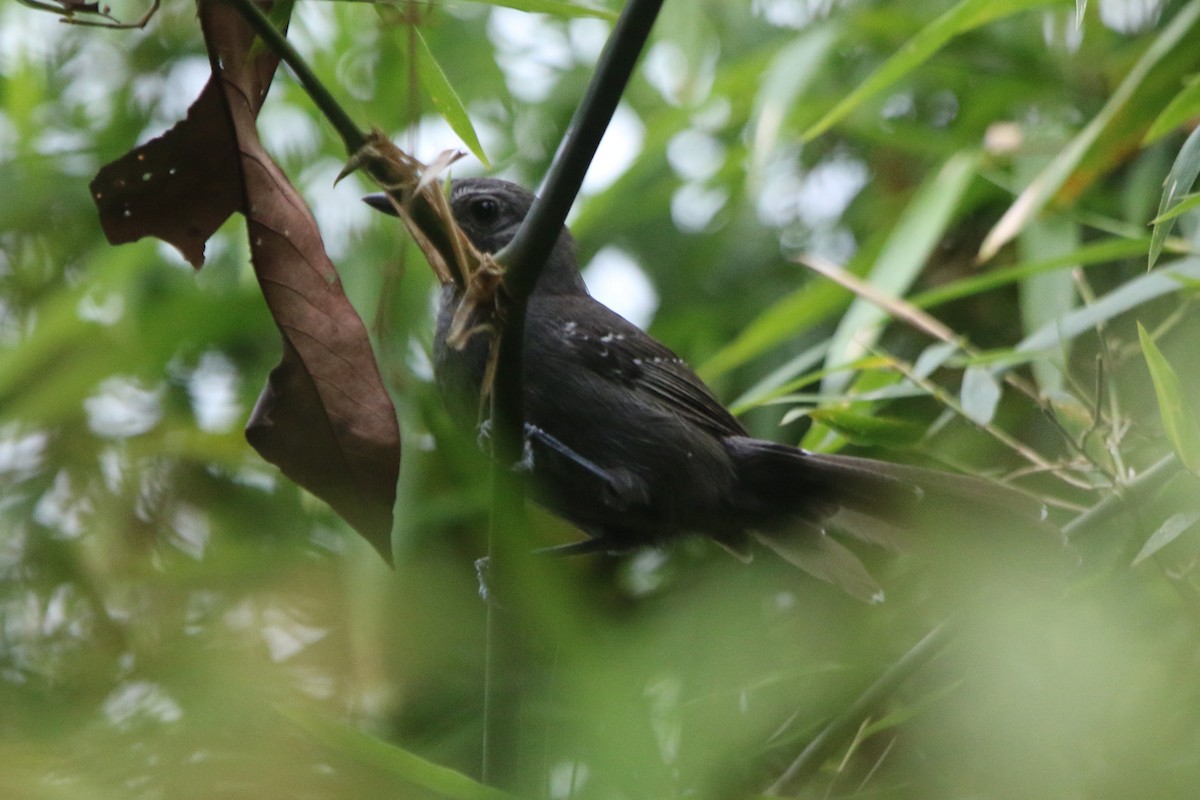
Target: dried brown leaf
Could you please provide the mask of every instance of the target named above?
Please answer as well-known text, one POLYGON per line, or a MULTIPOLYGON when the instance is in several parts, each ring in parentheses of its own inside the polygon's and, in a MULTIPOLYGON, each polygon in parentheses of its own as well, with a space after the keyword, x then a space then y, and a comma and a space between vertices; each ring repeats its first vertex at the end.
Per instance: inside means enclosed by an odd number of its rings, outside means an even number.
POLYGON ((184 120, 163 136, 137 148, 101 170, 91 185, 106 234, 114 244, 152 235, 174 244, 197 268, 202 264, 204 243, 235 209, 246 216, 253 264, 265 299, 283 337, 283 359, 272 373, 245 429, 249 443, 288 477, 328 503, 390 561, 392 515, 400 452, 399 427, 371 348, 366 328, 346 297, 310 210, 259 141, 255 121, 279 60, 268 51, 250 53, 256 36, 234 8, 222 3, 199 0, 199 14, 214 74, 184 120))
POLYGON ((380 375, 365 327, 346 297, 336 271, 325 252, 316 222, 300 195, 261 146, 254 120, 270 82, 255 65, 262 56, 248 58, 255 34, 235 10, 223 3, 200 2, 201 24, 226 104, 225 116, 238 146, 243 202, 255 271, 269 308, 285 340, 284 358, 272 373, 247 426, 247 438, 258 451, 293 480, 327 502, 352 525, 389 561, 393 506, 399 466, 399 432, 394 410, 380 375))
POLYGON ((102 167, 90 185, 105 235, 111 244, 123 244, 153 235, 175 246, 196 269, 203 264, 205 242, 242 203, 235 141, 225 117, 219 88, 210 80, 183 120, 163 135, 135 148, 121 158, 102 167))

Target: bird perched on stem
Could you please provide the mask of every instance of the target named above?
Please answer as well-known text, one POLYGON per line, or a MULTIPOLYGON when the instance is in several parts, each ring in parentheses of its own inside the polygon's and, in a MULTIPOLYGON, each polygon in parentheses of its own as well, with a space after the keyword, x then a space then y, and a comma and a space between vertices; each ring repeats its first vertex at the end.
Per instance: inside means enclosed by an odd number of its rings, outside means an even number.
MULTIPOLYGON (((1025 493, 984 480, 863 458, 815 453, 751 437, 685 362, 662 344, 590 296, 580 275, 570 234, 564 228, 528 300, 523 346, 524 461, 534 498, 584 531, 589 538, 558 550, 570 552, 627 551, 692 535, 706 536, 745 559, 755 539, 805 571, 872 603, 882 599, 882 590, 851 551, 828 534, 834 531, 899 550, 920 510, 958 507, 971 515, 999 515, 1023 525, 1045 528, 1043 504, 1025 493)), ((452 181, 450 203, 457 224, 480 251, 494 254, 510 242, 535 199, 529 191, 510 182, 487 177, 452 181)), ((471 429, 480 425, 480 395, 493 337, 482 331, 457 348, 447 345, 447 335, 462 294, 453 284, 445 286, 434 344, 435 377, 452 416, 471 429)), ((396 213, 384 194, 364 198, 378 210, 396 213)))

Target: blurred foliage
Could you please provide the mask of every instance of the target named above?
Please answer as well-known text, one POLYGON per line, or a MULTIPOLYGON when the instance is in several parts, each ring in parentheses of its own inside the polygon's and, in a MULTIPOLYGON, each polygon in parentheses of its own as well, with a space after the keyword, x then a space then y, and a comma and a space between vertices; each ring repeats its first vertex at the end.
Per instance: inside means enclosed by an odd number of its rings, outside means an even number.
MULTIPOLYGON (((501 688, 520 697, 513 786, 522 797, 760 796, 810 740, 928 631, 952 613, 964 622, 950 649, 889 694, 816 774, 777 791, 799 797, 1192 797, 1200 777, 1200 609, 1196 477, 1173 469, 1164 485, 1137 490, 1138 478, 1169 455, 1196 464, 1193 397, 1200 396, 1196 290, 1195 120, 1200 119, 1198 1, 1004 2, 669 1, 572 224, 583 262, 612 247, 647 274, 658 300, 650 330, 699 368, 759 436, 989 473, 1042 494, 1075 537, 1070 564, 1024 542, 938 556, 874 554, 889 600, 869 609, 765 556, 747 567, 698 542, 621 559, 539 562, 515 596, 499 600, 528 630, 501 688), (952 335, 941 343, 800 265, 816 257, 843 267, 884 294, 931 313, 952 335), (985 238, 1001 246, 980 262, 985 238)), ((483 711, 484 615, 472 562, 485 551, 488 479, 473 444, 452 432, 428 379, 432 278, 396 226, 357 202, 367 187, 355 176, 331 187, 343 161, 335 135, 282 71, 259 120, 264 141, 311 203, 350 295, 370 327, 405 433, 393 573, 325 507, 286 482, 244 444, 240 431, 280 347, 249 267, 239 218, 211 240, 202 272, 149 240, 114 249, 103 240, 86 185, 98 167, 179 120, 209 73, 191 3, 166 3, 142 31, 72 27, 27 4, 0 7, 0 369, 0 796, 18 798, 477 797, 483 711)), ((548 164, 611 23, 600 17, 536 15, 483 2, 366 4, 304 1, 296 5, 290 37, 356 119, 381 127, 423 158, 459 144, 425 92, 453 89, 496 173, 535 186, 548 164)), ((551 543, 577 534, 539 514, 532 535, 551 543)), ((146 7, 121 1, 112 14, 134 20, 146 7)))

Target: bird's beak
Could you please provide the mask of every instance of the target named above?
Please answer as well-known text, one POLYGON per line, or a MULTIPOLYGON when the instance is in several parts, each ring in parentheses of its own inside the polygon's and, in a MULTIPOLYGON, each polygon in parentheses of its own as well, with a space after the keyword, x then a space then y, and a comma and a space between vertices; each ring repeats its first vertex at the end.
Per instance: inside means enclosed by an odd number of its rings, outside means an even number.
POLYGON ((374 193, 362 197, 363 202, 375 209, 384 213, 394 216, 399 216, 387 195, 383 193, 374 193))

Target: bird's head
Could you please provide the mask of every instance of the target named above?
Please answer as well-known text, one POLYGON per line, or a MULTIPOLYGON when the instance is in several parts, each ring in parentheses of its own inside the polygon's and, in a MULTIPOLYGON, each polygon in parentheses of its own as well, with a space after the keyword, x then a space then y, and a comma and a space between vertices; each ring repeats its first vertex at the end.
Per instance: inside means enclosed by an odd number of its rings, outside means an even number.
MULTIPOLYGON (((512 240, 535 200, 534 195, 522 186, 502 179, 477 177, 452 180, 449 201, 456 222, 478 250, 487 253, 498 253, 512 240)), ((585 290, 575 260, 573 241, 565 226, 538 283, 537 291, 553 293, 577 293, 585 290)), ((372 194, 363 198, 371 207, 395 216, 395 210, 385 194, 372 194)))

